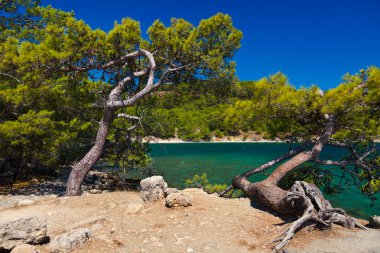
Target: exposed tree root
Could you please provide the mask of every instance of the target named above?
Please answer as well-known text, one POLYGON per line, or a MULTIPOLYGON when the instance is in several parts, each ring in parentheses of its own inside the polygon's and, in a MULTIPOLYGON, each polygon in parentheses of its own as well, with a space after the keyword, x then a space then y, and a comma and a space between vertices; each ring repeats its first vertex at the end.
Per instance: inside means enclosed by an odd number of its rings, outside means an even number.
POLYGON ((362 229, 367 229, 353 218, 347 215, 344 210, 337 208, 332 208, 331 204, 325 199, 319 189, 313 184, 302 181, 296 181, 286 196, 287 201, 298 211, 299 207, 303 209, 302 215, 288 227, 285 231, 271 242, 278 242, 274 248, 275 251, 279 251, 287 245, 300 227, 309 221, 314 221, 326 228, 330 227, 332 223, 348 228, 358 227, 362 229))
POLYGON ((310 150, 310 144, 305 144, 255 169, 234 178, 232 182, 232 187, 228 187, 220 196, 224 195, 233 188, 239 189, 247 196, 255 199, 271 210, 281 214, 297 215, 299 218, 295 221, 278 237, 273 240, 276 244, 273 250, 278 251, 287 245, 296 233, 302 226, 311 222, 323 228, 329 228, 333 223, 348 228, 358 227, 362 229, 367 229, 353 218, 346 214, 344 210, 337 208, 333 208, 316 186, 303 181, 296 181, 289 191, 283 190, 278 186, 281 179, 285 177, 287 173, 308 162, 314 162, 319 164, 340 166, 353 165, 360 167, 369 174, 368 181, 373 180, 370 166, 362 159, 378 149, 374 147, 360 156, 356 150, 351 146, 346 146, 352 154, 354 159, 343 161, 320 160, 319 156, 324 146, 331 142, 330 138, 334 132, 335 124, 335 116, 330 114, 326 114, 324 128, 310 150), (276 168, 267 178, 259 182, 250 182, 248 179, 249 176, 267 169, 280 162, 290 158, 290 159, 276 168))

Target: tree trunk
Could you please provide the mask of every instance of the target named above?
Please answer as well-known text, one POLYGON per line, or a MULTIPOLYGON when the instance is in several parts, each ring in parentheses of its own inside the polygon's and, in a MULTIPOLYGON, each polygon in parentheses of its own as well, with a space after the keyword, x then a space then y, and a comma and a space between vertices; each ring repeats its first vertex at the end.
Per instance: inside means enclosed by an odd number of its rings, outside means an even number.
POLYGON ((108 134, 109 128, 113 120, 114 113, 114 109, 106 107, 104 113, 103 117, 100 123, 96 138, 95 143, 88 153, 81 159, 81 161, 74 165, 70 174, 67 184, 66 192, 66 196, 77 196, 81 194, 81 186, 83 182, 84 178, 85 178, 89 171, 95 163, 100 157, 104 149, 104 145, 108 134))
POLYGON ((291 213, 294 211, 287 205, 286 200, 287 192, 278 187, 279 181, 289 172, 301 165, 319 156, 324 144, 328 142, 334 130, 334 115, 326 115, 327 121, 322 133, 314 145, 311 150, 305 150, 297 154, 273 171, 269 177, 262 181, 257 183, 252 183, 248 181, 247 177, 243 176, 236 176, 233 181, 233 185, 234 187, 242 190, 246 195, 258 198, 264 205, 271 209, 280 213, 291 213))
MULTIPOLYGON (((134 72, 119 81, 117 85, 112 90, 109 95, 105 108, 104 114, 100 124, 95 143, 91 149, 80 162, 74 165, 67 183, 66 194, 68 196, 81 195, 81 184, 91 168, 100 157, 103 151, 108 132, 113 119, 114 113, 117 109, 124 108, 133 105, 159 87, 164 83, 170 73, 183 69, 191 65, 185 65, 174 68, 170 67, 164 71, 159 79, 155 82, 156 78, 155 73, 156 65, 153 54, 146 50, 140 48, 138 51, 126 55, 118 59, 99 66, 91 66, 86 68, 71 66, 69 70, 73 70, 81 72, 85 72, 95 69, 102 69, 104 70, 118 64, 124 64, 129 60, 145 56, 149 62, 149 65, 142 70, 134 72), (121 96, 126 85, 132 82, 133 83, 135 78, 140 78, 148 73, 147 81, 144 88, 138 91, 133 95, 123 100, 121 96)), ((120 114, 120 115, 130 119, 138 119, 138 117, 120 114)))
POLYGON ((248 173, 243 174, 243 176, 236 176, 232 183, 233 187, 242 190, 247 196, 259 201, 268 208, 281 214, 291 214, 299 217, 280 237, 275 239, 274 242, 280 241, 274 248, 276 251, 284 248, 294 235, 296 231, 301 225, 310 220, 316 221, 324 226, 329 226, 332 222, 350 228, 357 226, 361 228, 365 228, 354 219, 346 214, 343 209, 332 208, 329 202, 325 199, 320 191, 315 185, 304 182, 297 181, 288 192, 282 189, 277 185, 284 176, 288 173, 304 163, 317 159, 323 147, 329 140, 334 130, 334 115, 326 116, 328 120, 326 124, 323 132, 311 150, 307 151, 303 151, 295 155, 289 160, 280 166, 267 178, 260 182, 251 183, 247 178, 248 173))

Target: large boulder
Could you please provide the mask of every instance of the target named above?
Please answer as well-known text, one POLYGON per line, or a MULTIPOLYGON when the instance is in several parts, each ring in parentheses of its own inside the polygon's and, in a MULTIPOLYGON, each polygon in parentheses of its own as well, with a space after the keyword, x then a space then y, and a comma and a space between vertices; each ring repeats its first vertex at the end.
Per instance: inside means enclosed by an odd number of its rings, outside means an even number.
POLYGON ((55 239, 50 242, 49 247, 50 251, 55 253, 62 252, 70 252, 86 243, 89 239, 91 235, 91 233, 89 229, 85 228, 81 228, 64 234, 55 238, 55 239))
POLYGON ((167 184, 164 180, 162 176, 154 176, 141 180, 140 184, 141 190, 141 197, 143 201, 147 202, 154 201, 165 198, 165 193, 167 188, 167 184))
POLYGON ((31 217, 11 218, 6 218, 2 217, 0 221, 0 250, 11 250, 19 245, 26 244, 40 244, 46 241, 47 237, 47 223, 46 218, 37 216, 29 216, 31 217))
POLYGON ((166 197, 166 206, 168 207, 172 207, 185 206, 183 207, 192 206, 193 204, 193 200, 191 196, 187 194, 183 193, 172 193, 166 197))
POLYGON ((375 216, 370 217, 369 222, 369 224, 375 228, 380 228, 380 216, 379 216, 373 215, 375 216))

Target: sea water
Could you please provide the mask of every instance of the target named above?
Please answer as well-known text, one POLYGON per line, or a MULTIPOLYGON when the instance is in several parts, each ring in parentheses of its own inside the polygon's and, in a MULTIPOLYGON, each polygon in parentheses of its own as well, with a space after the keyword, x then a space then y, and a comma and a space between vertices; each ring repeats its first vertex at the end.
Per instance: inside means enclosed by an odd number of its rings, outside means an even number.
MULTIPOLYGON (((257 167, 285 153, 296 146, 284 143, 177 143, 171 144, 149 144, 150 154, 153 160, 152 164, 158 174, 163 176, 168 183, 170 187, 185 188, 185 179, 192 178, 196 174, 201 174, 206 173, 210 183, 217 184, 225 184, 229 185, 234 176, 240 174, 257 167)), ((379 199, 371 207, 371 201, 366 195, 362 194, 358 188, 354 186, 348 186, 340 193, 330 194, 324 191, 325 197, 331 202, 333 206, 342 208, 355 217, 364 218, 368 219, 371 215, 380 214, 380 195, 376 194, 379 199)), ((325 159, 338 160, 346 155, 346 150, 338 148, 329 148, 323 150, 320 158, 325 159)), ((264 179, 270 172, 253 175, 249 180, 253 182, 264 179)), ((328 167, 334 173, 341 173, 340 169, 336 167, 328 167)))

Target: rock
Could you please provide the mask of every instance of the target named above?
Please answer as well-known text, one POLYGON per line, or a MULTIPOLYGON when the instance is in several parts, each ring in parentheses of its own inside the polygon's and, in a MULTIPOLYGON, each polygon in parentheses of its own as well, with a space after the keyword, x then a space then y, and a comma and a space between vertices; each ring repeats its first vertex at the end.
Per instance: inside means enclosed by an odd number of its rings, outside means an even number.
POLYGON ((91 231, 99 230, 103 229, 103 225, 102 225, 98 223, 96 224, 95 224, 91 227, 91 231))
POLYGON ((32 245, 26 244, 22 244, 20 245, 15 247, 11 252, 12 253, 42 253, 39 249, 32 245))
POLYGON ((89 193, 94 194, 98 194, 102 193, 102 190, 96 189, 93 189, 89 190, 89 193))
POLYGON ((191 196, 187 194, 183 193, 175 193, 168 195, 166 198, 166 206, 169 207, 174 207, 183 206, 185 207, 194 205, 193 204, 193 200, 191 196))
POLYGON ((379 216, 373 215, 375 216, 370 217, 369 222, 369 224, 375 228, 380 228, 380 216, 379 216))
POLYGON ((156 237, 150 237, 150 239, 149 237, 150 241, 154 242, 158 242, 160 240, 156 237))
POLYGON ((86 219, 82 219, 81 221, 71 224, 73 225, 68 226, 68 230, 74 230, 82 227, 86 227, 90 225, 94 225, 95 224, 100 223, 106 220, 105 217, 101 216, 94 216, 86 219))
POLYGON ((173 193, 177 193, 178 191, 178 189, 176 188, 167 188, 164 193, 165 195, 166 196, 167 196, 173 193))
POLYGON ((156 248, 158 247, 162 247, 165 245, 163 243, 159 242, 154 242, 153 241, 152 246, 156 248))
POLYGON ((203 243, 202 251, 205 252, 211 252, 216 250, 217 246, 218 245, 214 242, 208 242, 204 244, 203 243))
POLYGON ((47 230, 46 226, 47 224, 46 219, 41 217, 35 216, 27 217, 9 219, 2 217, 0 224, 0 252, 2 249, 11 250, 17 246, 24 244, 39 244, 44 242, 47 238, 46 234, 47 230))
POLYGON ((89 239, 91 235, 91 233, 89 229, 85 228, 81 228, 64 234, 58 237, 51 241, 49 245, 49 249, 53 252, 70 252, 74 249, 86 243, 89 239))
POLYGON ((102 193, 104 191, 112 191, 116 189, 118 183, 118 179, 114 177, 110 174, 105 172, 95 171, 90 171, 86 177, 81 188, 83 192, 84 191, 85 191, 89 193, 96 194, 102 193), (96 191, 91 191, 94 190, 96 191))
POLYGON ((124 214, 134 214, 138 212, 143 206, 141 203, 133 203, 129 204, 124 212, 124 214))
POLYGON ((19 201, 17 205, 20 206, 22 206, 34 204, 34 201, 29 199, 26 199, 19 201))
POLYGON ((165 196, 164 192, 165 192, 167 188, 167 184, 164 180, 162 176, 153 176, 143 180, 140 182, 141 192, 141 197, 145 202, 149 202, 154 201, 165 198, 165 196))

